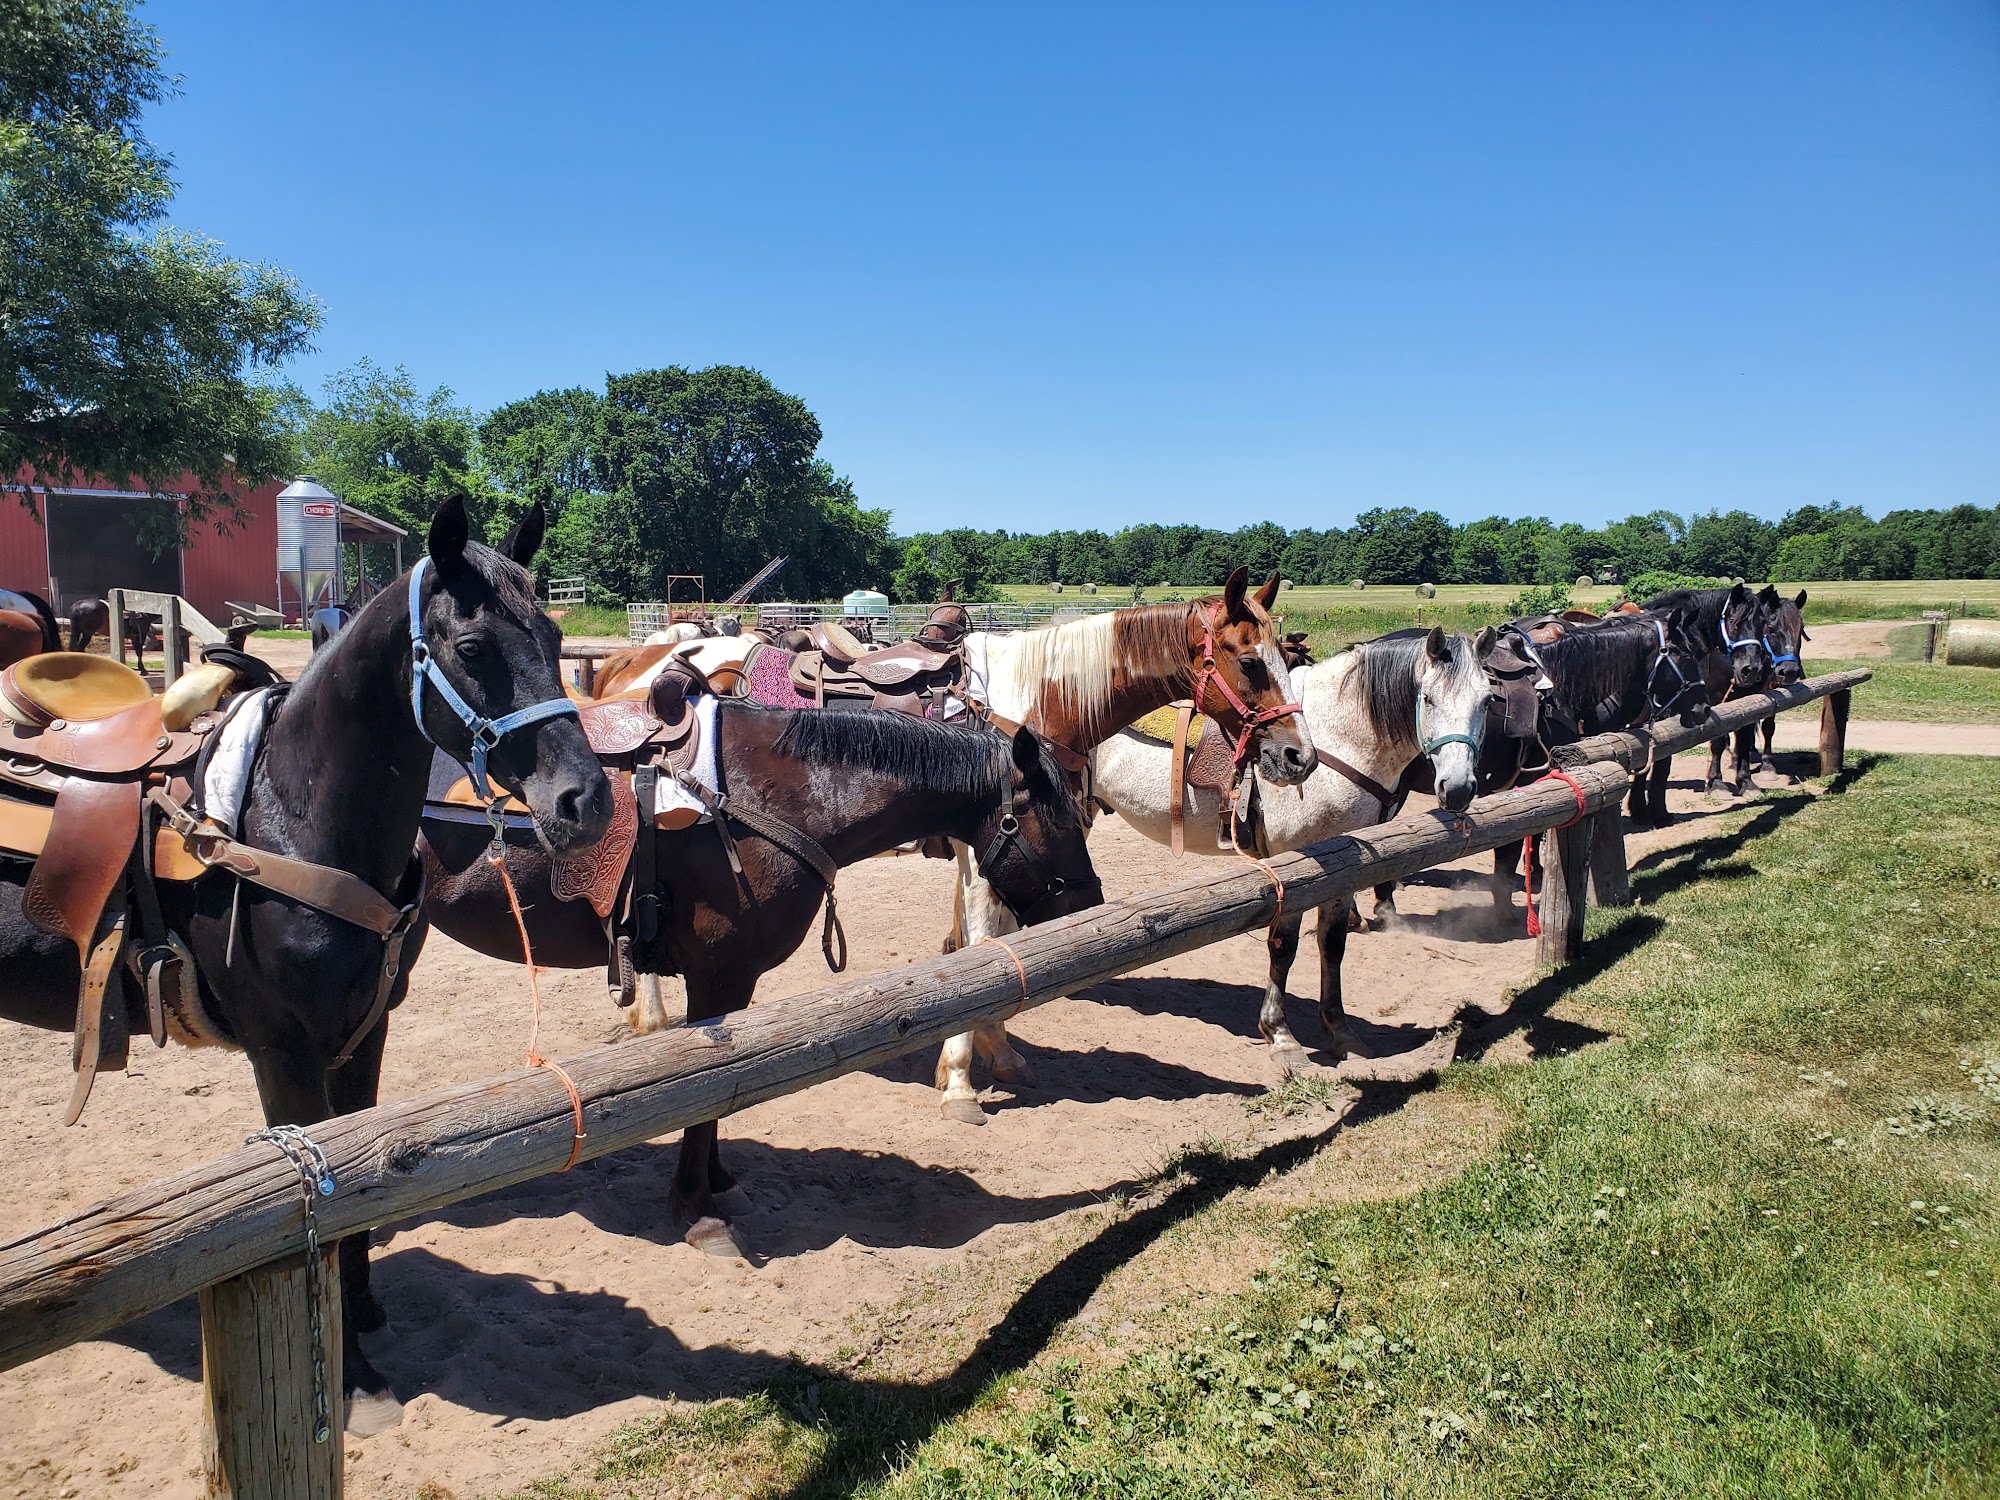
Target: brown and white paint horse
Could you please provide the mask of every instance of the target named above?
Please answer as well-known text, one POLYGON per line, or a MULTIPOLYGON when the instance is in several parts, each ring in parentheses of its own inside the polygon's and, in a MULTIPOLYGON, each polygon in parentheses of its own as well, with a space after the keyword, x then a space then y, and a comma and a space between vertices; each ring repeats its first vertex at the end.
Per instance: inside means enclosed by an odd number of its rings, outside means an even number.
MULTIPOLYGON (((1279 586, 1275 576, 1252 594, 1246 568, 1232 572, 1220 596, 1099 613, 1043 629, 1004 635, 974 632, 967 637, 971 695, 998 717, 1031 727, 1077 762, 1110 736, 1155 709, 1189 696, 1234 740, 1265 782, 1286 787, 1303 782, 1317 765, 1311 735, 1291 696, 1279 629, 1270 612, 1279 586)), ((1016 1085, 1030 1081, 1030 1068, 1009 1043, 1003 1023, 948 1039, 935 1072, 943 1115, 964 1124, 986 1123, 970 1077, 975 1049, 989 1059, 995 1081, 1016 1085)), ((971 851, 959 844, 956 912, 948 949, 1017 930, 1012 915, 974 868, 971 851)))

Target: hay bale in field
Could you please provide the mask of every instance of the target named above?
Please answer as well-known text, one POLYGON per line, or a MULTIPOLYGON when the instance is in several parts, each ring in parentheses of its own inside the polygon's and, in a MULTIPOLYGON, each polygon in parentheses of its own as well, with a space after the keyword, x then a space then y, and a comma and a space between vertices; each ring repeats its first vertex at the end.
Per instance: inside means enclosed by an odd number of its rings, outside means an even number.
POLYGON ((1434 584, 1426 582, 1416 586, 1416 592, 1421 598, 1430 599, 1436 596, 1437 590, 1434 584))
POLYGON ((1980 619, 1959 619, 1948 622, 1943 660, 1950 665, 2000 668, 2000 621, 1980 619))
POLYGON ((1363 589, 1367 586, 1364 579, 1356 578, 1350 581, 1350 587, 1357 590, 1363 589))
POLYGON ((1064 591, 1064 585, 1059 581, 1051 581, 1048 586, 1051 593, 1060 594, 1064 591))
POLYGON ((1595 586, 1595 579, 1588 573, 1577 576, 1573 587, 1579 589, 1587 589, 1595 586))
POLYGON ((1280 580, 1280 588, 1283 590, 1289 590, 1295 587, 1294 581, 1287 577, 1280 580))
POLYGON ((1094 583, 1087 582, 1079 586, 1080 592, 1087 595, 1095 595, 1098 591, 1098 586, 1094 583))

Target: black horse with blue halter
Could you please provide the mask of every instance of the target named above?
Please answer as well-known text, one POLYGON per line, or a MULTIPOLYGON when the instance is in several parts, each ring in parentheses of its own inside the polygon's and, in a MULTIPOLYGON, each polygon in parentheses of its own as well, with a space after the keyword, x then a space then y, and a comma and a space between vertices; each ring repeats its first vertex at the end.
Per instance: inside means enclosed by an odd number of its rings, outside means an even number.
POLYGON ((427 740, 436 745, 425 724, 423 697, 427 680, 467 729, 471 738, 470 760, 452 755, 469 770, 474 791, 493 808, 505 798, 494 792, 487 778, 487 757, 508 733, 561 715, 580 717, 577 705, 566 697, 547 700, 493 719, 477 713, 454 688, 434 658, 423 630, 422 583, 431 558, 420 558, 409 576, 409 608, 412 667, 411 700, 416 724, 427 740))

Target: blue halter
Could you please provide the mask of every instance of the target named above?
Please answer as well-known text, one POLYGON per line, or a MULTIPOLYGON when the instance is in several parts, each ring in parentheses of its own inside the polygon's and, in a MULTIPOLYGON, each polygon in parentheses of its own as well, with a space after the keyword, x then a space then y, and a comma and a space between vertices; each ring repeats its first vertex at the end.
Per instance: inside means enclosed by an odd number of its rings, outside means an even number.
POLYGON ((486 771, 487 756, 509 732, 560 715, 580 716, 576 705, 566 697, 548 700, 491 720, 473 710, 451 684, 435 660, 424 635, 422 621, 422 581, 431 560, 428 556, 420 559, 410 573, 409 602, 412 673, 411 701, 416 724, 428 742, 435 743, 425 724, 423 694, 427 678, 471 735, 470 762, 466 762, 475 791, 491 805, 499 801, 489 784, 486 771))
POLYGON ((1796 665, 1802 665, 1799 657, 1795 652, 1781 655, 1773 648, 1766 634, 1761 639, 1761 644, 1768 657, 1773 668, 1788 663, 1796 665))

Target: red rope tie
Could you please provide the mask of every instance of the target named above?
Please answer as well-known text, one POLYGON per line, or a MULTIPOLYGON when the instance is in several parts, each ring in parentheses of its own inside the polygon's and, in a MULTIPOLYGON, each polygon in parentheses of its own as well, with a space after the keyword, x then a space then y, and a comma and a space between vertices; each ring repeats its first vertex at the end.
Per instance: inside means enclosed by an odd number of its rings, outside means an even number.
MULTIPOLYGON (((1527 936, 1540 937, 1542 930, 1532 887, 1534 846, 1538 835, 1529 835, 1523 839, 1522 862, 1527 936)), ((1556 831, 1572 827, 1586 815, 1585 793, 1574 776, 1558 767, 1551 766, 1550 771, 1529 786, 1537 786, 1547 781, 1558 780, 1568 784, 1574 795, 1577 807, 1577 816, 1551 830, 1556 831)))
POLYGON ((536 1052, 542 1008, 538 982, 539 970, 534 962, 523 911, 503 856, 489 853, 486 860, 498 869, 520 934, 532 999, 531 1030, 526 1052, 528 1066, 547 1069, 558 1077, 569 1093, 573 1115, 573 1136, 570 1154, 560 1170, 565 1173, 575 1165, 585 1138, 582 1101, 579 1091, 571 1078, 560 1065, 541 1056, 536 1052))
POLYGON ((1012 961, 1019 977, 1022 993, 1020 1001, 1007 1019, 1017 1017, 1025 1007, 1030 997, 1029 983, 1023 962, 1013 948, 997 936, 986 936, 979 941, 983 944, 991 944, 1000 948, 1012 961))

